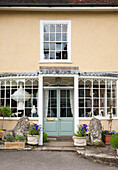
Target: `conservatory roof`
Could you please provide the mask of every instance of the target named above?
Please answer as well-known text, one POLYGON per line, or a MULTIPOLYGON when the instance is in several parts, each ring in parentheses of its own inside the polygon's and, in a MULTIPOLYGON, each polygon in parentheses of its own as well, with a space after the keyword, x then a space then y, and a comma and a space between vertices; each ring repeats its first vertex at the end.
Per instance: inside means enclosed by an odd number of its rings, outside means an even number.
POLYGON ((0 73, 0 78, 4 77, 8 78, 6 77, 18 77, 25 76, 23 77, 27 76, 31 77, 29 76, 38 76, 40 74, 62 74, 60 75, 65 74, 79 74, 81 76, 90 76, 105 77, 118 77, 118 72, 81 72, 79 69, 77 73, 76 71, 78 70, 66 70, 67 71, 63 72, 65 70, 62 70, 62 72, 58 73, 60 72, 56 73, 58 72, 54 72, 54 70, 50 70, 50 72, 46 72, 46 70, 38 70, 35 72, 28 72, 12 73, 0 73))
POLYGON ((118 0, 0 0, 0 6, 5 6, 9 7, 12 6, 28 6, 32 7, 33 6, 42 7, 47 6, 45 7, 58 6, 70 6, 68 7, 75 6, 113 6, 111 7, 116 6, 118 6, 118 0))

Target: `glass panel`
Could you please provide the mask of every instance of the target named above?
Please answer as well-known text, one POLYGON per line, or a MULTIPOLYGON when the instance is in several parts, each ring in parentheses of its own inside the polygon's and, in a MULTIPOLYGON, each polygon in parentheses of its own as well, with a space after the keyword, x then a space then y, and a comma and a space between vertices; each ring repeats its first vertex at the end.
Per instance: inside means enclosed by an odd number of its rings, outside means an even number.
POLYGON ((74 117, 72 115, 71 108, 67 108, 67 117, 74 117))
POLYGON ((100 84, 100 88, 105 88, 105 81, 101 81, 100 84))
POLYGON ((25 82, 25 88, 32 88, 32 81, 29 80, 25 82))
POLYGON ((91 108, 87 108, 86 107, 85 112, 86 117, 92 117, 92 113, 91 108))
POLYGON ((61 33, 56 33, 56 41, 61 41, 61 33))
POLYGON ((104 99, 100 99, 100 107, 104 107, 105 105, 105 99, 103 98, 104 99))
POLYGON ((56 51, 56 59, 61 59, 61 51, 56 51))
POLYGON ((51 107, 57 107, 57 100, 56 99, 52 99, 50 100, 51 104, 51 107))
POLYGON ((84 88, 84 81, 80 80, 79 83, 79 88, 84 88))
POLYGON ((111 98, 111 89, 107 89, 107 98, 111 98))
POLYGON ((92 107, 92 101, 93 100, 87 99, 85 101, 85 106, 88 107, 92 107))
POLYGON ((51 51, 50 52, 50 59, 55 59, 55 52, 51 51))
POLYGON ((67 59, 68 58, 67 53, 67 51, 62 51, 62 59, 67 59))
POLYGON ((66 117, 66 108, 60 108, 60 117, 66 117))
POLYGON ((67 32, 67 24, 63 24, 62 27, 62 32, 67 32))
POLYGON ((99 99, 94 99, 93 106, 95 107, 99 107, 99 99))
POLYGON ((55 41, 55 33, 50 33, 50 41, 55 41))
POLYGON ((84 107, 84 99, 79 99, 79 107, 84 107))
POLYGON ((66 33, 62 33, 62 41, 67 41, 67 34, 66 33))
POLYGON ((44 51, 44 59, 49 59, 49 51, 44 51))
POLYGON ((87 97, 91 97, 90 94, 90 89, 85 89, 85 96, 87 97))
POLYGON ((10 90, 6 90, 6 98, 10 98, 10 90))
POLYGON ((56 50, 61 50, 61 43, 56 43, 56 50))
POLYGON ((110 88, 111 90, 111 80, 108 80, 107 83, 107 88, 109 89, 110 88))
POLYGON ((93 96, 95 97, 99 97, 99 89, 93 89, 93 96))
POLYGON ((85 88, 91 88, 91 81, 86 81, 85 84, 85 88))
POLYGON ((50 43, 50 50, 55 50, 55 43, 50 43))
POLYGON ((44 33, 44 41, 49 41, 49 33, 44 33))
POLYGON ((62 50, 67 50, 67 43, 62 43, 62 50))
POLYGON ((79 89, 79 97, 84 97, 84 89, 79 89))
POLYGON ((66 107, 66 98, 61 98, 60 101, 60 106, 62 107, 66 107))
POLYGON ((93 83, 93 88, 99 88, 98 80, 97 82, 96 79, 93 83))
POLYGON ((103 98, 105 97, 105 89, 100 89, 100 97, 103 98))
POLYGON ((50 27, 50 32, 55 32, 55 24, 51 24, 50 27))
POLYGON ((44 43, 44 50, 49 50, 49 43, 44 43))
POLYGON ((49 25, 45 24, 44 25, 44 32, 49 32, 49 25))
POLYGON ((61 98, 64 97, 66 98, 66 90, 62 90, 60 91, 61 97, 61 98))
POLYGON ((57 24, 56 27, 56 32, 61 32, 61 24, 57 24))
POLYGON ((94 108, 93 113, 95 116, 99 115, 99 108, 94 108))
POLYGON ((84 117, 84 108, 79 108, 79 117, 84 117))
POLYGON ((100 114, 101 116, 105 116, 105 108, 103 107, 104 108, 100 108, 100 114))
POLYGON ((51 108, 50 115, 50 117, 57 117, 57 108, 51 108))

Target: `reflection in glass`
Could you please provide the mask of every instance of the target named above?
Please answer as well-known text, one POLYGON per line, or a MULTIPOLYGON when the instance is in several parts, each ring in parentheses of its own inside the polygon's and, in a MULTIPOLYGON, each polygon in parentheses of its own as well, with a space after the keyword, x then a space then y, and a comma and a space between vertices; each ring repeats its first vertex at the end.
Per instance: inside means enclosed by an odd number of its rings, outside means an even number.
POLYGON ((67 55, 67 51, 62 51, 62 59, 67 59, 68 58, 67 55))
POLYGON ((49 59, 49 51, 44 51, 44 59, 49 59))
POLYGON ((62 41, 67 41, 67 34, 66 33, 62 33, 62 41))
POLYGON ((44 33, 44 41, 49 41, 49 33, 44 33))
POLYGON ((62 32, 67 32, 67 24, 63 24, 62 27, 62 32))
POLYGON ((62 43, 62 50, 67 50, 67 43, 62 43))
POLYGON ((56 51, 56 59, 61 59, 61 51, 56 51))
POLYGON ((44 24, 44 32, 49 32, 49 25, 48 24, 44 24))
POLYGON ((55 41, 55 33, 50 33, 50 41, 55 41))
POLYGON ((55 50, 55 43, 50 43, 50 50, 55 50))
POLYGON ((55 32, 55 24, 51 24, 50 27, 50 32, 55 32))
POLYGON ((50 59, 55 59, 55 52, 51 51, 50 52, 50 59))
POLYGON ((56 27, 56 32, 61 32, 61 24, 57 24, 56 27))
POLYGON ((44 50, 49 50, 49 43, 44 43, 44 50))
POLYGON ((61 33, 56 33, 56 41, 61 41, 61 33))

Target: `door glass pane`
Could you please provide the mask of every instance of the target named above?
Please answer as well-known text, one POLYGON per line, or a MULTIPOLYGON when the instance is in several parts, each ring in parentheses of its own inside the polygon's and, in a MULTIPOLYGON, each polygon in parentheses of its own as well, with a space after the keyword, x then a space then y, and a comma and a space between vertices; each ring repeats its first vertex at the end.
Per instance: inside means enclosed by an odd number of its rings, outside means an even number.
POLYGON ((73 117, 73 90, 61 90, 60 93, 60 117, 73 117))
POLYGON ((45 117, 57 117, 57 91, 55 90, 45 90, 44 93, 44 111, 45 117))

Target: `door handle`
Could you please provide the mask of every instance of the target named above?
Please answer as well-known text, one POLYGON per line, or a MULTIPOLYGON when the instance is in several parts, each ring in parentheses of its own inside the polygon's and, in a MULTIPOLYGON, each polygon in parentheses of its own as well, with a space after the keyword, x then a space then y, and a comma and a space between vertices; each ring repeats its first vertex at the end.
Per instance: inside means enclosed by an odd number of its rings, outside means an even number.
POLYGON ((61 120, 61 118, 58 119, 61 120))

